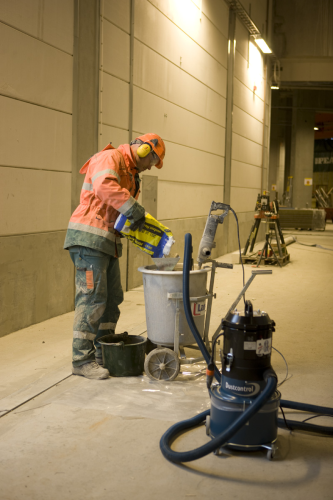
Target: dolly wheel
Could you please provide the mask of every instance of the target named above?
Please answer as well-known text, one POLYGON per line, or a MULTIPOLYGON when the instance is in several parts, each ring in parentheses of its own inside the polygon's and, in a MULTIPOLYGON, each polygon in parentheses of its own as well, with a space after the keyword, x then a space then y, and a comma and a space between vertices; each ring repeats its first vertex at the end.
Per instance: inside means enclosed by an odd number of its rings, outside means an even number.
POLYGON ((175 379, 179 373, 180 369, 180 363, 178 357, 174 351, 170 349, 166 348, 159 348, 155 349, 148 354, 146 358, 144 368, 146 373, 149 378, 156 381, 157 380, 171 381, 175 379))
POLYGON ((269 449, 267 452, 267 458, 268 460, 272 460, 274 457, 276 452, 275 448, 271 448, 273 449, 269 449))

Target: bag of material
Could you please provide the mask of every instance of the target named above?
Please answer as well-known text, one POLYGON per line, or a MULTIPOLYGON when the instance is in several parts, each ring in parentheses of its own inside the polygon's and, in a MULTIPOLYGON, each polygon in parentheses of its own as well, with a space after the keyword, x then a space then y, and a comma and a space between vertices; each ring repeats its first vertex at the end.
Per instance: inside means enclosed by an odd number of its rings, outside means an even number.
POLYGON ((120 214, 116 220, 114 228, 133 243, 137 247, 154 258, 160 258, 169 255, 172 246, 175 242, 171 231, 149 214, 145 213, 145 223, 143 229, 132 230, 128 227, 132 224, 124 215, 120 214))

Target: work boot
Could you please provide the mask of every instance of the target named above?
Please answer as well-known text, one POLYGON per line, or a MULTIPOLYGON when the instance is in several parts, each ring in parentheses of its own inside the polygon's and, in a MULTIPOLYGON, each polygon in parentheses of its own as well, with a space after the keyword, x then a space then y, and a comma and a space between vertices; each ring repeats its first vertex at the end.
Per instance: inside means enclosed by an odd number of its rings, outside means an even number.
POLYGON ((89 379, 105 379, 109 377, 109 373, 107 369, 104 368, 94 361, 93 361, 80 366, 76 367, 73 366, 72 373, 76 375, 79 375, 85 377, 89 379))
POLYGON ((98 365, 103 366, 103 359, 104 358, 100 357, 95 356, 95 360, 98 365))

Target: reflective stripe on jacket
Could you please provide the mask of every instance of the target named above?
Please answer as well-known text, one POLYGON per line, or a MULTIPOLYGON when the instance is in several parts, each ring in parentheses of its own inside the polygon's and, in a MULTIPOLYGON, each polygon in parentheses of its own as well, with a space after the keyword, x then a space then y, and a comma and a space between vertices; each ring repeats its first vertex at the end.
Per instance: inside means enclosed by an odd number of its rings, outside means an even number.
POLYGON ((77 245, 81 245, 96 249, 112 255, 121 255, 121 243, 113 228, 115 221, 120 213, 138 220, 144 213, 144 209, 136 200, 139 195, 139 179, 131 153, 130 145, 122 145, 116 150, 109 144, 108 146, 88 160, 85 165, 81 168, 80 173, 86 173, 81 192, 79 205, 70 218, 64 248, 77 245))

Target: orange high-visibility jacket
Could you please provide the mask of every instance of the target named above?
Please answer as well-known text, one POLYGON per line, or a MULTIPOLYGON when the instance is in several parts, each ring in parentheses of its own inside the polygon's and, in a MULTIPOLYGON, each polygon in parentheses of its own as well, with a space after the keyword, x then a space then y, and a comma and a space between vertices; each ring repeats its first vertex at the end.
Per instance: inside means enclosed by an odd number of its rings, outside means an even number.
POLYGON ((120 239, 116 234, 113 227, 119 213, 137 220, 145 214, 144 208, 136 201, 139 195, 139 179, 131 153, 129 144, 122 145, 116 150, 111 144, 88 160, 79 172, 86 174, 82 188, 79 205, 70 218, 64 248, 77 245, 81 245, 96 249, 108 254, 121 256, 121 248, 120 239))

